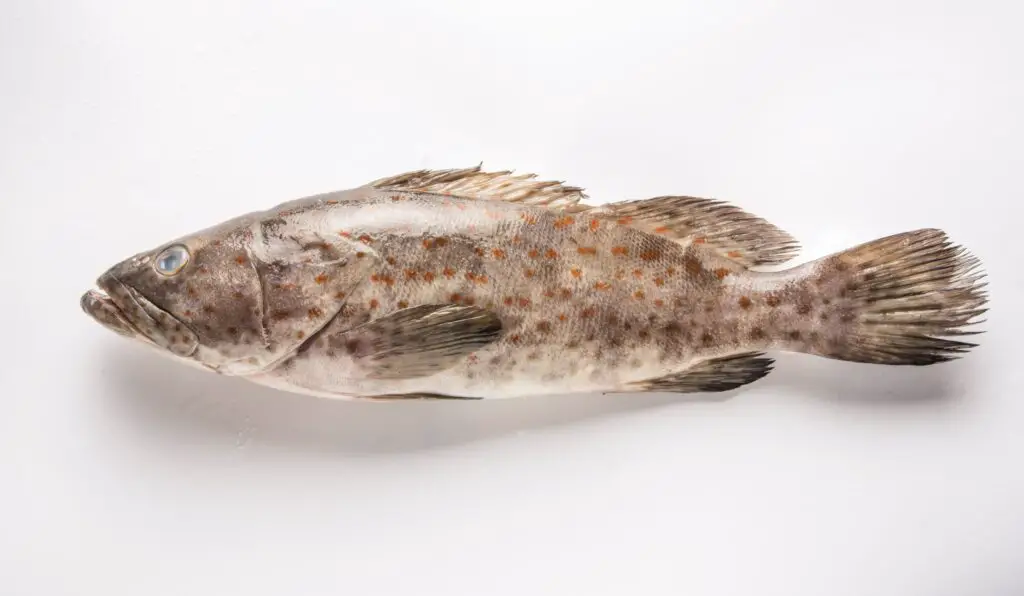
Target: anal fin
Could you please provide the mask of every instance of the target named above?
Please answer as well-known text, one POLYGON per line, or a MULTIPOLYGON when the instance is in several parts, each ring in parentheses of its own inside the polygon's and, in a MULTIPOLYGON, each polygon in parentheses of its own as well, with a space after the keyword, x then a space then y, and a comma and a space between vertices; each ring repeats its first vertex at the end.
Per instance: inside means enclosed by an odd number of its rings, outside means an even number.
POLYGON ((632 384, 634 388, 647 392, 692 393, 729 391, 763 378, 772 370, 774 359, 765 357, 760 351, 726 356, 703 361, 684 371, 641 381, 632 384))

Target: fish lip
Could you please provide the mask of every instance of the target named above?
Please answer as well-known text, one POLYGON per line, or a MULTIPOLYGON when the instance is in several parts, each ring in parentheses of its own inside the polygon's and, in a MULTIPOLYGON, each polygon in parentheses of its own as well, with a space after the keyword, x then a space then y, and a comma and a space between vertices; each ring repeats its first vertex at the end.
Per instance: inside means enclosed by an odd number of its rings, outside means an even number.
POLYGON ((123 336, 130 337, 135 337, 149 341, 147 337, 130 321, 123 311, 107 293, 94 289, 89 289, 80 297, 80 306, 85 313, 103 326, 123 336))
POLYGON ((122 335, 135 337, 184 357, 190 357, 198 350, 199 342, 197 333, 182 321, 156 305, 137 290, 117 278, 111 270, 98 277, 96 284, 100 291, 90 290, 81 296, 80 303, 85 312, 105 326, 122 335))

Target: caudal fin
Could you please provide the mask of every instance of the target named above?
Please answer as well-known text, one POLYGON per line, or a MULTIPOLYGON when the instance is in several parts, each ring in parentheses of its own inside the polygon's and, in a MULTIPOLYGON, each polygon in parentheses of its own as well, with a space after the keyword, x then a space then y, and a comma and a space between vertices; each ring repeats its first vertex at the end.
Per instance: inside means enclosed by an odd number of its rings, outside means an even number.
POLYGON ((977 344, 951 338, 979 333, 967 329, 978 322, 973 320, 986 311, 987 296, 980 260, 961 247, 953 244, 941 230, 923 229, 878 239, 825 258, 816 264, 813 282, 823 294, 834 296, 832 312, 837 319, 828 340, 816 350, 825 356, 849 361, 897 365, 928 365, 955 359, 977 344))

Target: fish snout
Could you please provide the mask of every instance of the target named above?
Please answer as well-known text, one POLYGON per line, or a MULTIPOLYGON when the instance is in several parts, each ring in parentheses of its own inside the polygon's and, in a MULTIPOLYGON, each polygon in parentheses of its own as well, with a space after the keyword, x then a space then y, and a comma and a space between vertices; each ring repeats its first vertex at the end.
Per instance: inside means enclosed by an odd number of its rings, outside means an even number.
POLYGON ((199 342, 197 334, 183 322, 155 304, 136 289, 119 280, 116 267, 107 271, 96 280, 101 292, 91 291, 83 295, 81 299, 82 308, 101 323, 122 335, 140 334, 155 344, 177 355, 185 357, 191 356, 197 349, 199 342))

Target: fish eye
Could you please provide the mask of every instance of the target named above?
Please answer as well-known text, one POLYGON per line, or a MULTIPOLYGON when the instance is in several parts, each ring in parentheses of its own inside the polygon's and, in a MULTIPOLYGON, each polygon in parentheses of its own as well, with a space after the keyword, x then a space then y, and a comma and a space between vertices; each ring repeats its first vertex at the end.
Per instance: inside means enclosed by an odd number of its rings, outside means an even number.
POLYGON ((172 276, 178 273, 186 266, 190 259, 190 255, 186 247, 179 245, 175 245, 164 249, 157 257, 154 262, 154 266, 157 272, 165 276, 172 276))

